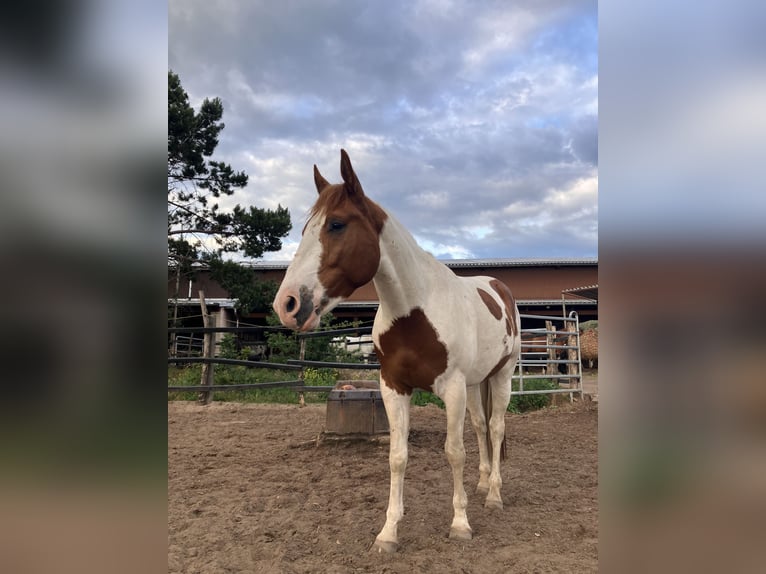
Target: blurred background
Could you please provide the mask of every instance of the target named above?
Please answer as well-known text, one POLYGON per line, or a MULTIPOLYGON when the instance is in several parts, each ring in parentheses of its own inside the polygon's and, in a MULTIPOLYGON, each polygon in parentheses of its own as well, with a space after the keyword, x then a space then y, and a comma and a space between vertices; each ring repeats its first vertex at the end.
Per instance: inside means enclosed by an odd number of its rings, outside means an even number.
POLYGON ((766 292, 766 177, 766 37, 761 32, 766 10, 757 2, 606 2, 599 3, 600 313, 600 522, 600 566, 604 572, 760 572, 766 556, 761 534, 766 531, 766 311, 763 299, 766 292))
POLYGON ((166 130, 167 16, 165 3, 137 1, 34 0, 5 6, 0 21, 0 149, 0 275, 0 359, 4 400, 0 401, 0 482, 0 572, 145 572, 165 569, 166 447, 165 405, 156 371, 162 368, 163 336, 164 216, 161 193, 166 130))

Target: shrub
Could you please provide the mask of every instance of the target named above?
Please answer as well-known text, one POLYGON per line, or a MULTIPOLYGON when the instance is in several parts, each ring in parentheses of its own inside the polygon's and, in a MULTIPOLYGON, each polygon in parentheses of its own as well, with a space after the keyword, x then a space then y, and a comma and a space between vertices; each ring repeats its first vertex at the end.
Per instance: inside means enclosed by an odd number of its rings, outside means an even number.
MULTIPOLYGON (((507 411, 514 413, 527 412, 544 408, 550 405, 552 395, 548 394, 536 394, 532 395, 516 395, 512 396, 507 411)), ((443 401, 435 395, 426 391, 417 390, 413 394, 411 400, 411 405, 423 406, 430 404, 435 404, 443 409, 444 405, 443 401)), ((524 391, 558 389, 559 385, 554 381, 547 379, 524 379, 524 391)), ((519 386, 518 382, 513 382, 513 390, 518 390, 519 386)))
MULTIPOLYGON (((361 356, 356 353, 348 352, 333 345, 330 336, 325 337, 313 337, 306 339, 305 360, 356 363, 361 362, 361 356)), ((285 362, 289 359, 295 359, 299 357, 300 349, 300 343, 296 332, 282 330, 266 333, 266 339, 270 352, 271 362, 285 362)), ((321 317, 319 330, 339 329, 356 326, 352 323, 348 322, 334 323, 334 318, 330 312, 321 317)), ((279 326, 280 322, 273 311, 266 321, 273 326, 279 326)))
POLYGON ((444 409, 445 406, 442 400, 437 396, 430 392, 426 391, 417 390, 412 394, 411 401, 411 405, 424 406, 428 404, 436 404, 440 408, 444 409))
POLYGON ((249 348, 243 347, 238 349, 237 339, 233 334, 227 333, 222 338, 219 344, 219 354, 221 358, 248 360, 249 355, 249 348))
MULTIPOLYGON (((298 374, 294 371, 282 371, 266 369, 256 369, 240 366, 215 365, 215 384, 257 383, 294 380, 298 374)), ((299 400, 298 394, 292 390, 283 388, 273 389, 251 389, 222 392, 214 392, 214 401, 222 401, 263 402, 296 404, 299 400)), ((182 391, 168 392, 168 400, 196 400, 198 391, 194 388, 199 385, 201 374, 201 365, 194 365, 185 367, 168 367, 168 382, 174 386, 190 386, 189 392, 182 391)), ((513 395, 508 408, 509 412, 518 413, 541 409, 550 405, 552 395, 548 394, 513 395)), ((327 369, 305 368, 304 373, 304 383, 308 386, 334 386, 340 376, 336 369, 327 369)), ((412 395, 411 404, 419 406, 435 404, 440 408, 444 408, 444 403, 438 396, 426 391, 417 390, 412 395)), ((547 390, 559 388, 558 382, 548 379, 524 379, 524 390, 547 390)), ((328 393, 305 393, 305 402, 320 403, 326 401, 328 393)), ((518 382, 514 381, 513 389, 518 390, 518 382)))
MULTIPOLYGON (((215 365, 215 385, 221 385, 243 383, 261 383, 294 380, 297 372, 266 369, 254 369, 241 366, 215 365)), ((294 404, 298 402, 298 396, 296 392, 285 388, 276 388, 272 389, 246 389, 227 391, 213 391, 213 401, 265 402, 294 404)), ((194 387, 199 386, 201 375, 201 365, 195 365, 181 368, 168 367, 168 379, 169 385, 178 386, 188 386, 190 391, 174 391, 168 393, 168 400, 196 400, 198 391, 194 387)))
MULTIPOLYGON (((550 405, 552 394, 534 394, 532 395, 516 395, 512 396, 508 409, 511 412, 524 412, 541 409, 550 405)), ((524 391, 541 390, 549 390, 558 389, 559 385, 556 381, 548 379, 524 379, 524 391)), ((519 383, 514 381, 513 386, 513 390, 519 390, 519 383)))
POLYGON ((320 369, 314 368, 305 368, 303 372, 304 374, 304 383, 308 386, 334 386, 338 377, 338 370, 322 368, 320 369))

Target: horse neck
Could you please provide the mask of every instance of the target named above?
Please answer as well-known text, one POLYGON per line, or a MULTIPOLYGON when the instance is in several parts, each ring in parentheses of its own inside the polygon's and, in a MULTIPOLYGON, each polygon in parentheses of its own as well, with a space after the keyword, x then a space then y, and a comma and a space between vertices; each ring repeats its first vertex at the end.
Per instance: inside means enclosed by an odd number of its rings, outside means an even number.
POLYGON ((433 285, 447 268, 437 262, 434 257, 420 248, 412 235, 394 218, 389 214, 380 237, 381 254, 379 267, 373 281, 379 298, 381 309, 392 318, 406 315, 413 307, 423 307, 429 295, 433 293, 433 285))

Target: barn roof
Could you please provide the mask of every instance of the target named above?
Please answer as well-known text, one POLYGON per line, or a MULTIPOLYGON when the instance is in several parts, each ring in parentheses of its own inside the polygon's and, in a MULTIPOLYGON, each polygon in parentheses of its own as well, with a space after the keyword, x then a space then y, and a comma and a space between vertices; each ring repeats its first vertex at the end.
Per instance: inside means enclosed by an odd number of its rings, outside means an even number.
MULTIPOLYGON (((517 304, 524 306, 561 306, 561 300, 555 299, 516 299, 517 304)), ((339 308, 368 308, 375 310, 379 305, 379 301, 344 301, 338 304, 339 308)), ((238 300, 230 298, 211 298, 207 297, 205 303, 211 306, 216 306, 233 308, 238 300)), ((180 306, 199 306, 200 302, 198 297, 188 298, 185 297, 176 299, 168 297, 168 304, 173 305, 177 303, 180 306)), ((587 305, 589 301, 567 301, 567 304, 574 305, 587 305)))
POLYGON ((482 267, 508 267, 531 266, 557 266, 580 265, 598 265, 598 258, 487 258, 485 259, 462 259, 440 260, 444 264, 451 268, 482 267))
MULTIPOLYGON (((445 259, 440 261, 450 268, 479 268, 557 266, 598 265, 598 258, 487 258, 483 259, 445 259)), ((254 269, 265 270, 286 270, 291 261, 276 261, 260 260, 258 261, 246 262, 242 264, 254 269)))
POLYGON ((566 295, 566 294, 594 301, 598 301, 598 284, 594 285, 580 287, 570 288, 562 290, 562 295, 566 295))

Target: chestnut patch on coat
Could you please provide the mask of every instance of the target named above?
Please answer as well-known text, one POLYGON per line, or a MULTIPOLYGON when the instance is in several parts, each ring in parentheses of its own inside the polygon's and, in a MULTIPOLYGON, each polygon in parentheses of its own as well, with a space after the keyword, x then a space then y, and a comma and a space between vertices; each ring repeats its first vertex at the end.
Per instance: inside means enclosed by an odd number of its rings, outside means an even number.
POLYGON ((379 346, 375 349, 381 365, 381 374, 385 384, 398 393, 410 395, 415 387, 431 391, 435 379, 447 370, 448 353, 445 346, 439 339, 433 326, 421 308, 414 308, 407 316, 396 318, 390 328, 379 337, 379 346))
POLYGON ((365 196, 362 186, 354 171, 347 153, 341 149, 341 166, 342 184, 329 184, 314 165, 314 178, 319 197, 311 211, 309 221, 316 217, 323 218, 319 238, 322 247, 318 277, 328 297, 347 298, 358 288, 372 280, 377 271, 380 260, 379 237, 388 216, 382 208, 365 196))
POLYGON ((502 357, 489 373, 486 378, 488 379, 498 373, 506 364, 510 360, 511 356, 510 354, 502 357))
POLYGON ((504 304, 506 317, 506 330, 509 335, 514 336, 518 333, 518 326, 516 324, 515 301, 510 290, 506 284, 496 279, 490 280, 490 286, 497 292, 504 304))
POLYGON ((501 320, 502 316, 502 311, 500 307, 493 297, 487 292, 480 288, 476 288, 483 302, 487 307, 492 315, 498 320, 501 320))
POLYGON ((380 258, 379 236, 387 215, 381 208, 365 197, 348 196, 343 185, 331 185, 323 190, 314 209, 321 209, 324 221, 319 237, 322 248, 318 276, 321 283, 325 288, 327 296, 347 298, 358 288, 372 280, 378 269, 380 258))

